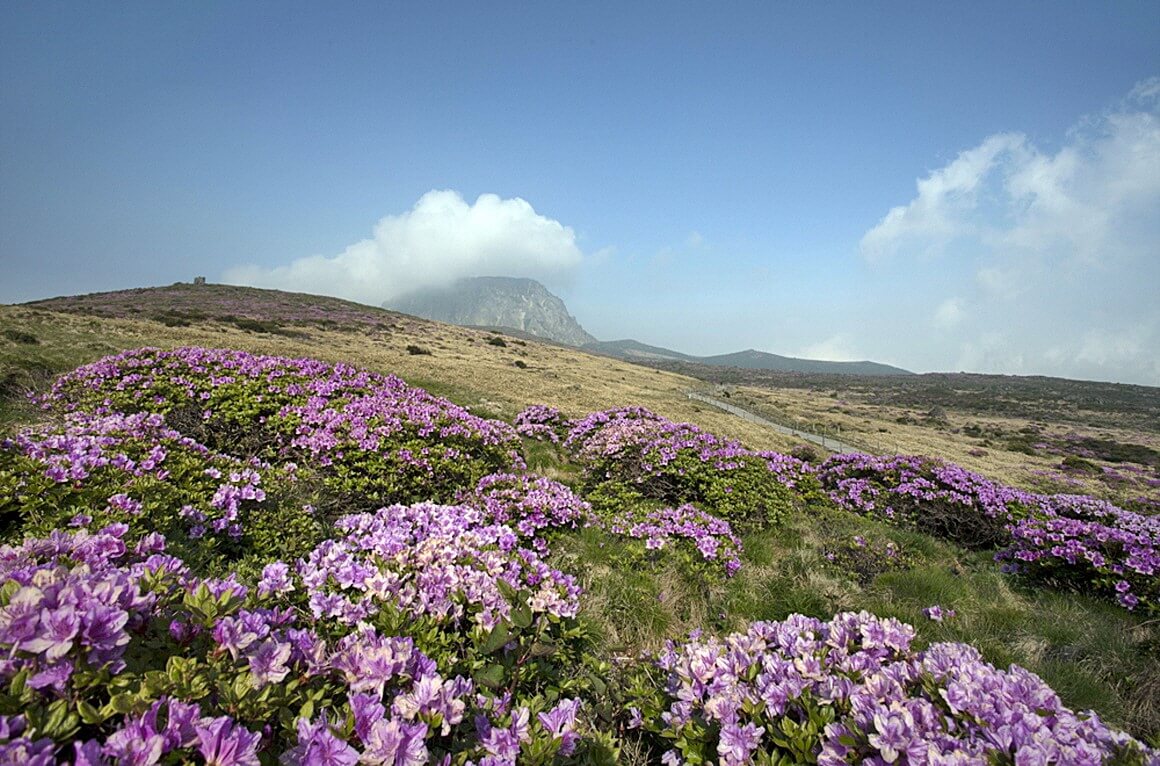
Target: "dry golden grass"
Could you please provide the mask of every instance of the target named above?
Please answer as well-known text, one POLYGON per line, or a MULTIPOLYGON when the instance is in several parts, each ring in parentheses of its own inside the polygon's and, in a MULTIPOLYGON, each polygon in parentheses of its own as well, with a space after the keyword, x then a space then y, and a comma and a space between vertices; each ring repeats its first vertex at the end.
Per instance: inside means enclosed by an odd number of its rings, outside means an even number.
POLYGON ((1146 431, 1117 428, 1097 428, 947 411, 945 421, 937 423, 926 420, 925 413, 862 401, 835 398, 828 393, 798 388, 773 389, 741 386, 733 390, 731 401, 759 413, 766 413, 776 420, 829 434, 839 434, 842 440, 871 452, 927 455, 939 457, 998 481, 1026 488, 1108 495, 1107 485, 1072 473, 1069 478, 1081 483, 1070 487, 1052 485, 1043 473, 1056 473, 1061 461, 1060 456, 1047 454, 1030 455, 1010 450, 1002 443, 987 444, 985 439, 972 437, 961 431, 968 424, 1012 434, 1036 424, 1045 438, 1074 434, 1160 448, 1160 438, 1146 431), (901 423, 903 417, 916 422, 901 423))

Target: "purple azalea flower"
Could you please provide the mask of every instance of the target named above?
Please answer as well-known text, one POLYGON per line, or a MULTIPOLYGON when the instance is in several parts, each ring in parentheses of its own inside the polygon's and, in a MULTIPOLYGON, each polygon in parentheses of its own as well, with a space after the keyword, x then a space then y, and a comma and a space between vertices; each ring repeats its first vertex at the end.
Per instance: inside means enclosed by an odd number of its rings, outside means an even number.
POLYGON ((195 727, 199 753, 205 758, 208 766, 260 766, 257 750, 262 735, 251 732, 227 716, 209 719, 202 719, 195 727))
POLYGON ((547 712, 538 714, 537 719, 547 732, 555 739, 561 739, 560 754, 566 756, 572 753, 579 735, 574 731, 576 720, 580 705, 578 698, 559 702, 554 708, 547 712))
POLYGON ((355 766, 359 759, 359 753, 347 743, 332 733, 324 715, 315 724, 304 718, 299 719, 297 724, 298 746, 285 754, 284 760, 292 766, 355 766))
POLYGON ((756 726, 751 722, 742 727, 732 724, 727 724, 722 727, 717 751, 721 759, 721 766, 739 766, 748 762, 752 753, 757 747, 765 730, 761 727, 756 726))
POLYGON ((281 683, 289 673, 289 668, 286 663, 290 660, 292 649, 291 644, 268 639, 260 644, 249 656, 249 669, 253 676, 256 688, 261 688, 272 683, 281 683))
POLYGON ((422 766, 428 762, 428 752, 425 741, 428 730, 427 724, 421 723, 409 724, 396 719, 388 720, 380 719, 373 724, 368 737, 365 741, 365 754, 371 763, 394 764, 398 766, 422 766))

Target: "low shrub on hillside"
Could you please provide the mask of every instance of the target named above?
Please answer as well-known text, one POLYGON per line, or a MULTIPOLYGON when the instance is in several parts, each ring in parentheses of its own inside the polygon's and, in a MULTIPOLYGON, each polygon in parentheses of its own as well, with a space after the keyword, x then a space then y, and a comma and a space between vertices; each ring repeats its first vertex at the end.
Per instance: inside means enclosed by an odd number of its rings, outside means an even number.
POLYGON ((699 504, 715 516, 734 523, 758 525, 776 524, 796 505, 796 497, 779 479, 766 458, 731 441, 723 440, 690 424, 671 422, 642 408, 624 408, 592 413, 572 424, 563 444, 583 466, 588 487, 594 489, 606 481, 626 484, 645 498, 672 505, 699 504))
POLYGON ((374 509, 392 503, 453 500, 459 490, 471 487, 483 476, 520 465, 515 449, 518 437, 509 425, 475 416, 463 408, 408 385, 394 376, 382 376, 341 364, 196 348, 169 350, 144 349, 108 357, 60 378, 45 402, 47 409, 69 411, 89 408, 99 412, 148 412, 161 414, 217 451, 234 454, 237 450, 269 460, 299 460, 315 466, 329 494, 328 506, 342 512, 374 509))
POLYGON ((628 724, 665 752, 663 763, 776 764, 1003 763, 1144 764, 1156 756, 1140 743, 1104 726, 1095 715, 1072 712, 1040 678, 1016 666, 1004 672, 983 661, 978 652, 966 644, 941 643, 919 652, 910 647, 916 633, 910 625, 864 613, 841 613, 828 622, 795 615, 782 622, 760 622, 722 639, 694 634, 685 642, 670 642, 655 659, 655 671, 642 670, 637 676, 628 724))
POLYGON ((489 523, 510 525, 517 533, 523 543, 534 546, 541 555, 548 555, 551 537, 561 530, 581 527, 592 521, 592 506, 566 486, 545 477, 500 473, 483 477, 472 491, 460 493, 459 502, 479 510, 489 523))
POLYGON ((862 535, 855 535, 849 538, 830 541, 823 548, 822 555, 835 569, 850 576, 863 586, 867 585, 880 575, 892 571, 903 571, 912 567, 912 558, 896 543, 892 541, 869 540, 862 535))
POLYGON ((609 518, 598 518, 595 524, 613 534, 641 541, 642 547, 634 551, 638 557, 676 555, 688 567, 698 569, 704 566, 711 572, 721 571, 727 576, 733 576, 742 566, 743 545, 728 522, 701 510, 689 503, 676 508, 638 508, 633 512, 609 518))
POLYGON ((1009 570, 1053 585, 1087 592, 1096 591, 1116 600, 1127 609, 1139 608, 1149 613, 1160 613, 1160 518, 1142 515, 1121 509, 1105 501, 1079 495, 1056 495, 1043 498, 1040 510, 1011 527, 1012 543, 995 558, 1006 563, 1009 570))
POLYGON ((11 539, 23 534, 42 536, 61 529, 102 528, 110 524, 126 524, 124 542, 132 545, 153 532, 167 536, 169 545, 201 573, 225 571, 249 555, 300 555, 320 539, 321 525, 301 507, 279 508, 267 502, 266 487, 293 484, 294 475, 254 461, 245 462, 213 451, 164 425, 161 415, 150 414, 90 416, 74 412, 64 423, 28 429, 0 443, 0 521, 3 535, 11 539))
POLYGON ((531 405, 519 413, 514 420, 515 430, 522 436, 529 438, 547 441, 556 444, 566 437, 570 425, 557 408, 544 405, 531 405))
POLYGON ((300 763, 516 763, 546 764, 568 755, 598 763, 612 761, 611 738, 592 731, 577 691, 580 636, 562 615, 575 610, 574 594, 536 601, 558 581, 540 565, 521 574, 493 536, 446 535, 464 517, 427 506, 344 520, 342 537, 295 567, 272 561, 255 589, 231 580, 200 580, 153 535, 134 548, 124 545, 119 528, 26 540, 20 547, 0 549, 0 642, 7 650, 0 674, 0 761, 7 763, 141 763, 202 761, 215 764, 300 763), (323 580, 340 586, 367 583, 365 602, 377 607, 357 624, 335 606, 337 595, 317 588, 323 580), (528 596, 520 589, 533 576, 543 578, 528 596), (333 545, 350 547, 346 560, 336 554, 333 545))
POLYGON ((18 344, 29 345, 38 345, 40 341, 35 335, 26 331, 19 330, 12 328, 6 328, 3 332, 3 336, 8 340, 18 344))
POLYGON ((998 484, 955 465, 926 457, 894 455, 839 454, 831 457, 817 469, 817 477, 833 501, 841 507, 865 515, 871 515, 973 548, 992 548, 1009 541, 1008 525, 1026 514, 1027 508, 1037 504, 1038 496, 998 484))

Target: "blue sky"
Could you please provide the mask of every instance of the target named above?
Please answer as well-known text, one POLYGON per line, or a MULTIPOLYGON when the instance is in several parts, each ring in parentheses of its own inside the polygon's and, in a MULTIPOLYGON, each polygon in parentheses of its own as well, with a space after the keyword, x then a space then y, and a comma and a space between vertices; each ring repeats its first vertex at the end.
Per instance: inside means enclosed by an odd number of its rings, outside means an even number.
POLYGON ((396 4, 4 3, 0 13, 0 302, 207 278, 339 295, 375 304, 405 289, 474 273, 536 276, 563 297, 582 324, 600 339, 630 337, 696 354, 747 349, 838 359, 869 358, 914 369, 1046 374, 1160 385, 1160 72, 1160 7, 1155 3, 751 3, 396 4))

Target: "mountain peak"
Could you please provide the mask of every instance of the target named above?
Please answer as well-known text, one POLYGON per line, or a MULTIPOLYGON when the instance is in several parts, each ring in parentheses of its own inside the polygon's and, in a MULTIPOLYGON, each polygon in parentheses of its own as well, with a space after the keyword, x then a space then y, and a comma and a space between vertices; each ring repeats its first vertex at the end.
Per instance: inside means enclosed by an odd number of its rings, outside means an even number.
POLYGON ((432 320, 467 326, 502 327, 510 328, 568 345, 579 346, 595 341, 568 312, 564 302, 535 279, 515 277, 487 276, 460 279, 446 287, 418 290, 384 303, 384 307, 432 320))

